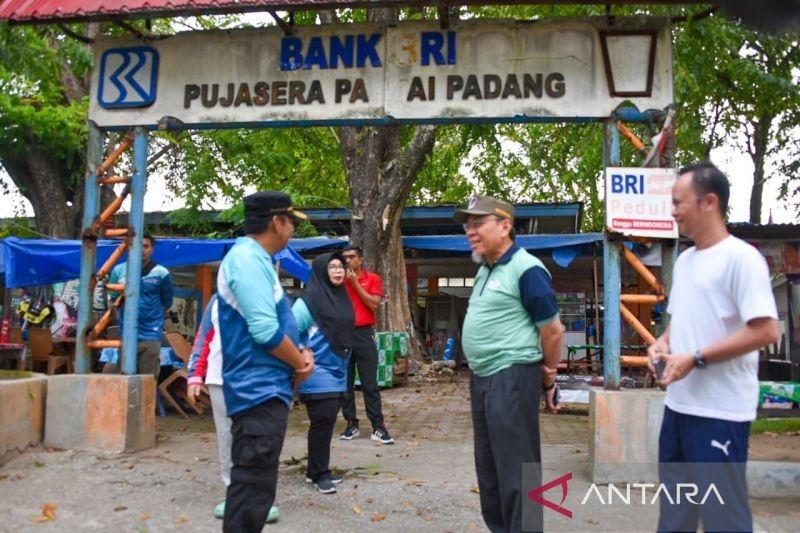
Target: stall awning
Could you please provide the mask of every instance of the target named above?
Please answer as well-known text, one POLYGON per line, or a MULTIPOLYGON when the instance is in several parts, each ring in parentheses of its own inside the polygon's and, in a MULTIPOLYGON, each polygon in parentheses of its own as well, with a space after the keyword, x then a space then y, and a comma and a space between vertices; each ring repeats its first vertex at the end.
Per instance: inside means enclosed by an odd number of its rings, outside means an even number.
MULTIPOLYGON (((2 270, 7 288, 44 285, 76 279, 80 278, 80 265, 81 243, 77 240, 22 239, 12 237, 2 240, 2 270)), ((220 261, 233 245, 234 239, 215 240, 195 239, 157 239, 153 259, 167 268, 186 266, 220 261)), ((294 277, 306 282, 310 274, 310 267, 293 246, 298 240, 294 240, 291 245, 274 256, 275 261, 280 261, 281 268, 294 277)), ((107 259, 118 245, 120 241, 100 240, 98 244, 97 262, 99 267, 107 259)), ((321 246, 321 242, 305 243, 299 240, 300 250, 314 249, 321 246)))
MULTIPOLYGON (((79 278, 81 242, 77 240, 22 239, 10 237, 3 240, 0 249, 0 274, 4 275, 5 285, 10 288, 51 284, 79 278)), ((168 268, 187 266, 220 261, 233 245, 235 239, 212 239, 164 238, 157 239, 153 259, 168 268)), ((581 246, 602 241, 602 233, 545 235, 517 235, 516 243, 527 250, 552 250, 553 258, 559 266, 566 267, 579 254, 581 246)), ((294 277, 303 281, 308 279, 310 268, 307 263, 299 254, 319 251, 340 249, 348 243, 348 239, 321 237, 292 239, 288 248, 275 255, 274 259, 279 260, 281 268, 294 277)), ((465 235, 445 235, 441 236, 403 236, 403 248, 446 253, 470 253, 470 247, 465 235)), ((102 240, 98 244, 98 266, 104 262, 118 245, 120 241, 102 240)))
MULTIPOLYGON (((587 234, 541 235, 516 235, 516 242, 519 246, 527 250, 553 249, 578 246, 604 240, 602 233, 585 233, 587 234)), ((403 246, 408 249, 429 250, 470 253, 470 247, 465 235, 448 235, 446 236, 411 236, 403 237, 403 246)))

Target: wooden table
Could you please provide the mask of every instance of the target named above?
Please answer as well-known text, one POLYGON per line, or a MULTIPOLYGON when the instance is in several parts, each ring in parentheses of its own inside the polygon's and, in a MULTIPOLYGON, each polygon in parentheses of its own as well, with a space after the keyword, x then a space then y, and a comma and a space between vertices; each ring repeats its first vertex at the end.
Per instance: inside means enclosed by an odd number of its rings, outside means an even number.
POLYGON ((0 343, 0 360, 7 358, 15 358, 17 362, 17 370, 24 370, 24 365, 26 346, 24 343, 0 343))

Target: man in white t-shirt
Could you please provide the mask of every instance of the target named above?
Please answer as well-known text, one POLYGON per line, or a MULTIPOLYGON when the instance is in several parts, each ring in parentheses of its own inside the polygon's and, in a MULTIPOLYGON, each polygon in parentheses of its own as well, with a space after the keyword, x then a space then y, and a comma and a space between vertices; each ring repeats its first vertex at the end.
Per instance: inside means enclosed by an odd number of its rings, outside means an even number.
MULTIPOLYGON (((682 483, 713 482, 728 505, 716 505, 721 499, 712 496, 705 505, 672 505, 662 497, 658 531, 695 531, 702 517, 704 530, 752 531, 752 519, 749 508, 745 475, 750 423, 756 416, 758 396, 758 349, 778 340, 777 313, 766 262, 755 248, 728 233, 725 222, 730 186, 725 175, 710 163, 700 163, 682 168, 673 190, 673 215, 681 233, 696 244, 682 253, 675 263, 668 308, 671 319, 667 329, 648 350, 651 373, 659 366, 659 384, 667 388, 665 413, 659 440, 659 466, 661 481, 669 488, 682 483)), ((701 489, 695 500, 701 500, 707 492, 701 489)))

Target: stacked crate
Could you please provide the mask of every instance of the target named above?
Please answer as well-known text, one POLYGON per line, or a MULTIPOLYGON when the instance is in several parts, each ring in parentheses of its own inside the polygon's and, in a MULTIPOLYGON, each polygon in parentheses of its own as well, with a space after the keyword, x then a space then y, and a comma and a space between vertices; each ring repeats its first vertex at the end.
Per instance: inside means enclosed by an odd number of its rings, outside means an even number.
MULTIPOLYGON (((389 388, 396 384, 406 383, 408 371, 408 351, 409 337, 407 332, 377 332, 375 339, 378 354, 377 377, 378 386, 382 388, 389 388)), ((360 386, 360 377, 356 369, 355 383, 360 386)))

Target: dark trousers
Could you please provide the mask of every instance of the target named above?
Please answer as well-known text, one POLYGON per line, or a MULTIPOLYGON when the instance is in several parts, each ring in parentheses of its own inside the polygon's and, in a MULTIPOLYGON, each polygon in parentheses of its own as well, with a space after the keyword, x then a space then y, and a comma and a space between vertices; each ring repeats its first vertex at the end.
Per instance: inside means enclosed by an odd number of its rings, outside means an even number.
MULTIPOLYGON (((472 376, 470 385, 473 428, 475 465, 480 493, 481 511, 486 525, 491 532, 521 531, 523 524, 523 508, 522 463, 541 463, 539 424, 538 414, 541 386, 540 364, 535 364, 515 365, 487 377, 472 376)), ((525 523, 541 525, 542 509, 540 505, 527 505, 525 523)))
POLYGON ((383 426, 383 419, 380 393, 377 383, 377 374, 378 356, 374 336, 374 331, 371 326, 355 327, 352 352, 349 363, 348 372, 347 390, 343 404, 343 416, 350 423, 358 423, 355 400, 354 382, 355 378, 355 369, 357 365, 361 381, 361 386, 364 397, 367 416, 372 424, 373 428, 383 426))
POLYGON ((232 468, 231 473, 231 482, 227 489, 223 531, 232 533, 237 532, 260 532, 263 528, 270 509, 275 499, 279 463, 279 459, 287 427, 288 408, 280 399, 271 399, 264 403, 233 416, 231 431, 233 439, 231 451, 232 468))
POLYGON ((752 531, 753 527, 747 491, 746 472, 750 422, 736 422, 682 414, 665 407, 664 417, 659 438, 659 468, 660 480, 673 497, 674 503, 670 503, 664 495, 660 495, 660 511, 658 531, 696 531, 701 519, 704 531, 752 531), (705 503, 698 505, 687 501, 684 496, 679 504, 676 497, 679 483, 696 485, 699 493, 693 500, 700 502, 705 499, 705 503), (713 494, 705 498, 712 482, 719 493, 724 505, 713 494))
POLYGON ((303 399, 310 422, 308 433, 308 459, 307 476, 315 482, 330 475, 330 445, 336 420, 341 403, 341 398, 334 398, 316 399, 312 396, 303 399))

